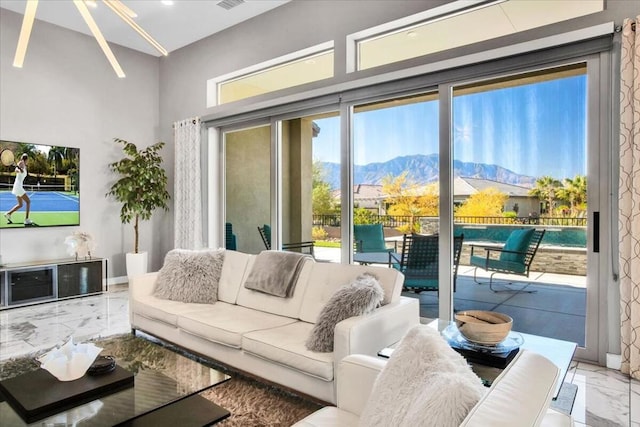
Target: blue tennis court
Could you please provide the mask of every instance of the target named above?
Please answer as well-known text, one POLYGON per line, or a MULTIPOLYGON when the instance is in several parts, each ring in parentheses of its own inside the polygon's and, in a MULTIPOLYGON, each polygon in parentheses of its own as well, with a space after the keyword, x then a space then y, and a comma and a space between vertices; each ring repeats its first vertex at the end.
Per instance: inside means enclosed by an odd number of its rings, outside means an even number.
MULTIPOLYGON (((31 201, 31 212, 58 212, 79 211, 79 195, 67 192, 47 191, 31 191, 27 193, 31 201)), ((13 207, 16 203, 16 197, 9 191, 0 191, 0 212, 4 213, 13 207)))

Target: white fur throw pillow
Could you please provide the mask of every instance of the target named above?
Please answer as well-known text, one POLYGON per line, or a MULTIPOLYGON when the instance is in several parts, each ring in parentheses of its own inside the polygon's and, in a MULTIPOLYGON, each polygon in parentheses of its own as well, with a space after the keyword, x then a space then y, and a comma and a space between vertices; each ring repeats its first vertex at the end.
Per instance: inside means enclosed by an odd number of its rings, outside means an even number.
POLYGON ((190 303, 213 303, 217 301, 218 284, 220 279, 224 257, 224 250, 197 250, 175 249, 168 252, 164 260, 164 265, 159 271, 154 291, 154 295, 159 298, 190 303))
POLYGON ((359 421, 360 426, 375 427, 399 426, 408 427, 422 426, 427 427, 457 427, 485 393, 485 389, 480 379, 471 370, 464 358, 452 349, 434 328, 424 325, 419 325, 412 328, 401 341, 377 379, 359 421))
POLYGON ((334 344, 334 333, 336 324, 350 317, 363 315, 371 312, 382 303, 384 295, 383 289, 375 276, 366 273, 359 276, 352 282, 339 288, 332 296, 320 312, 318 319, 311 332, 306 342, 306 347, 310 350, 320 352, 332 352, 334 344))

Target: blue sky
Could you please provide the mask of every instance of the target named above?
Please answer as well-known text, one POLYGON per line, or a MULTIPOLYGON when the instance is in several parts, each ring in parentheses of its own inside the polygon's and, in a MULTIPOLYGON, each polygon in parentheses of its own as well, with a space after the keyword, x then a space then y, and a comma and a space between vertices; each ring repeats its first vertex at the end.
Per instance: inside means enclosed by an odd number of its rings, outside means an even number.
MULTIPOLYGON (((537 177, 547 175, 560 179, 586 173, 586 76, 582 75, 539 83, 454 97, 453 115, 454 159, 466 162, 496 164, 521 174, 537 177)), ((397 156, 438 153, 438 101, 432 101, 358 113, 354 117, 354 162, 359 165, 387 161, 397 156)), ((316 120, 322 131, 314 141, 314 158, 323 161, 340 162, 339 135, 339 119, 335 118, 316 120)))

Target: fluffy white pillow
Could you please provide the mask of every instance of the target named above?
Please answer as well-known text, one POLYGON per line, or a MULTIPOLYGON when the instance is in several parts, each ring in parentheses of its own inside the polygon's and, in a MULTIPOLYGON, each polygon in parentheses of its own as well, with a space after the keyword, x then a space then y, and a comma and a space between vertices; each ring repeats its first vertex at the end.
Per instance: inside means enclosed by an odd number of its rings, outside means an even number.
POLYGON ((192 303, 213 303, 217 301, 217 292, 224 259, 224 250, 197 250, 175 249, 168 252, 165 258, 163 266, 159 271, 154 291, 154 295, 159 298, 192 303))
POLYGON ((359 425, 370 427, 378 426, 382 427, 392 426, 457 427, 485 393, 485 389, 480 378, 473 373, 464 358, 452 349, 434 328, 424 325, 418 325, 411 329, 402 340, 377 378, 370 396, 361 415, 359 425))
POLYGON ((356 278, 353 282, 343 286, 336 291, 323 308, 305 344, 309 350, 320 352, 332 352, 334 344, 334 334, 336 324, 350 317, 363 315, 372 312, 383 300, 384 292, 376 277, 369 273, 364 273, 356 278))

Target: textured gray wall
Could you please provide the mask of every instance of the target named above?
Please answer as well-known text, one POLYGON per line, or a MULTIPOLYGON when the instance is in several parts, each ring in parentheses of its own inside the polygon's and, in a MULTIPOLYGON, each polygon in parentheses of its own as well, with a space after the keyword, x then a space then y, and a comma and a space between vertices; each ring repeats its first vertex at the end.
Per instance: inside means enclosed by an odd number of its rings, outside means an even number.
MULTIPOLYGON (((119 204, 105 198, 112 177, 106 163, 119 159, 120 150, 111 140, 116 136, 144 146, 158 141, 159 107, 159 67, 157 58, 117 46, 111 46, 126 74, 126 78, 118 79, 94 38, 37 20, 34 25, 23 68, 18 70, 12 64, 23 16, 0 8, 0 139, 80 148, 81 198, 80 226, 21 229, 4 229, 0 231, 0 251, 4 263, 68 257, 64 237, 77 230, 93 233, 97 243, 95 255, 109 259, 109 277, 125 276, 124 253, 133 250, 132 226, 120 224, 119 204)), ((149 251, 153 267, 158 268, 172 238, 170 216, 161 212, 155 219, 156 224, 144 223, 141 233, 141 249, 149 251)))

